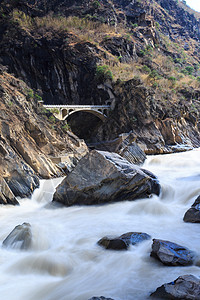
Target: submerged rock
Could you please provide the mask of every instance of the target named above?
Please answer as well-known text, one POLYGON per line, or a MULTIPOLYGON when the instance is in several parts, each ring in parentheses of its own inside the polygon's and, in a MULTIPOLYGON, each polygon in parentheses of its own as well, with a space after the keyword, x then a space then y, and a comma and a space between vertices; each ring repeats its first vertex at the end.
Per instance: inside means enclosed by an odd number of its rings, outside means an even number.
POLYGON ((200 279, 192 275, 182 275, 184 276, 179 276, 175 281, 168 283, 165 284, 158 288, 155 292, 151 294, 151 297, 162 299, 175 299, 173 300, 184 299, 192 300, 196 299, 196 300, 200 299, 200 279))
POLYGON ((183 266, 192 264, 194 259, 195 253, 186 248, 180 245, 173 243, 169 241, 154 239, 153 240, 151 256, 154 257, 166 265, 176 266, 181 265, 183 266))
POLYGON ((75 168, 62 182, 57 188, 52 201, 60 202, 67 206, 79 204, 84 205, 100 204, 125 200, 134 200, 143 197, 147 197, 151 194, 154 193, 158 195, 160 191, 160 186, 157 179, 149 172, 147 174, 137 166, 130 163, 119 155, 115 153, 105 152, 93 150, 84 157, 81 160, 75 168))
POLYGON ((13 230, 6 238, 3 242, 3 246, 9 248, 19 249, 22 250, 26 250, 30 248, 32 240, 31 225, 28 223, 24 223, 21 225, 16 226, 13 230))
POLYGON ((135 245, 145 240, 147 240, 151 238, 151 236, 145 233, 135 232, 129 232, 127 233, 121 235, 121 236, 113 238, 105 237, 104 237, 98 241, 98 244, 106 249, 119 250, 127 250, 130 245, 135 245))
POLYGON ((186 222, 196 223, 200 223, 200 196, 198 196, 198 197, 195 201, 192 206, 185 214, 183 220, 186 222))

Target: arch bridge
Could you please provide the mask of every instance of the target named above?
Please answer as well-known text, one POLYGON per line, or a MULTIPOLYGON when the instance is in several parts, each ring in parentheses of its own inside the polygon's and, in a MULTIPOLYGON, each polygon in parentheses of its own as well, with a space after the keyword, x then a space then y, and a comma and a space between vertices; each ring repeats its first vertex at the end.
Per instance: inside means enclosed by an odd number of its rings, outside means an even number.
POLYGON ((43 105, 46 109, 50 110, 54 115, 54 116, 60 120, 65 120, 67 117, 76 112, 82 111, 83 112, 88 112, 93 114, 100 118, 103 122, 105 120, 108 114, 108 112, 110 109, 110 105, 106 104, 107 105, 43 105))

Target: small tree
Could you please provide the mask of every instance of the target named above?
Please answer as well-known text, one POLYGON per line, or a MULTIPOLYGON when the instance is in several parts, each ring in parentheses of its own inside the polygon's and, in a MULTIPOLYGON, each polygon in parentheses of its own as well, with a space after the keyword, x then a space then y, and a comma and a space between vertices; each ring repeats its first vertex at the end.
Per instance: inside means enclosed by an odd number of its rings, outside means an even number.
POLYGON ((113 75, 111 71, 107 65, 100 65, 96 67, 96 72, 95 77, 98 81, 103 82, 107 80, 111 80, 112 82, 113 78, 113 75))

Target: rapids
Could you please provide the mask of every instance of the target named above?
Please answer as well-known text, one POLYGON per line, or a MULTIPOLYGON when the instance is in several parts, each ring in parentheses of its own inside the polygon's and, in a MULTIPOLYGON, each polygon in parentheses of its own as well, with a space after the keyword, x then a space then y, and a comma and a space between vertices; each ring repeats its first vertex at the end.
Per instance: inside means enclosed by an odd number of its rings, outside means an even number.
POLYGON ((86 300, 93 296, 101 296, 110 297, 116 300, 148 299, 151 292, 164 283, 172 281, 180 275, 189 274, 199 276, 200 270, 197 265, 185 267, 167 267, 150 257, 152 241, 145 241, 137 246, 133 246, 127 251, 113 251, 106 250, 97 245, 97 241, 105 235, 119 235, 131 231, 146 232, 154 238, 169 240, 187 247, 200 255, 199 228, 200 224, 183 223, 183 215, 200 193, 200 148, 192 151, 167 155, 149 156, 143 166, 158 176, 162 189, 160 197, 154 196, 148 199, 121 202, 107 205, 97 206, 56 207, 49 205, 56 186, 62 179, 42 180, 40 188, 35 191, 31 199, 20 199, 20 206, 0 206, 0 280, 1 300, 86 300), (26 222, 31 223, 33 238, 31 249, 27 251, 1 247, 4 240, 15 226, 26 222))

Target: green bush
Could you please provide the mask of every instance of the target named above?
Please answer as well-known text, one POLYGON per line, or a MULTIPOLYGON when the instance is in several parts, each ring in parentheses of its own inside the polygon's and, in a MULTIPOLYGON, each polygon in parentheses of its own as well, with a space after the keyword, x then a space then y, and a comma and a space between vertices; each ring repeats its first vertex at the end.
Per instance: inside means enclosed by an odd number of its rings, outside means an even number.
POLYGON ((156 79, 154 80, 159 79, 161 78, 161 77, 156 70, 152 70, 150 74, 149 73, 149 78, 156 79))
POLYGON ((185 75, 192 75, 194 71, 194 67, 192 66, 187 66, 185 69, 181 70, 181 74, 182 73, 185 75))
POLYGON ((111 71, 107 65, 100 65, 96 67, 96 71, 95 78, 99 81, 103 82, 107 80, 111 80, 112 82, 113 78, 113 75, 111 71))
POLYGON ((171 76, 167 79, 170 80, 172 82, 176 82, 177 78, 173 76, 171 76))
POLYGON ((188 72, 189 76, 190 74, 191 76, 194 71, 194 67, 192 66, 188 66, 184 69, 188 72))
POLYGON ((199 75, 196 79, 199 83, 200 81, 200 77, 199 75))
POLYGON ((35 98, 34 97, 34 93, 32 89, 28 89, 30 90, 27 90, 27 96, 28 100, 35 98))
POLYGON ((35 94, 35 99, 38 101, 42 101, 42 97, 37 94, 35 94))
POLYGON ((62 126, 62 129, 66 132, 71 130, 70 126, 67 122, 66 124, 62 126))
POLYGON ((53 123, 57 122, 56 121, 55 117, 52 115, 49 116, 49 121, 53 123))
POLYGON ((99 7, 101 6, 98 0, 94 0, 92 4, 95 9, 101 8, 99 7))
POLYGON ((144 65, 142 68, 142 71, 149 74, 151 71, 151 70, 148 66, 144 65))
POLYGON ((132 27, 134 28, 138 27, 138 24, 136 23, 133 24, 132 22, 132 27))

